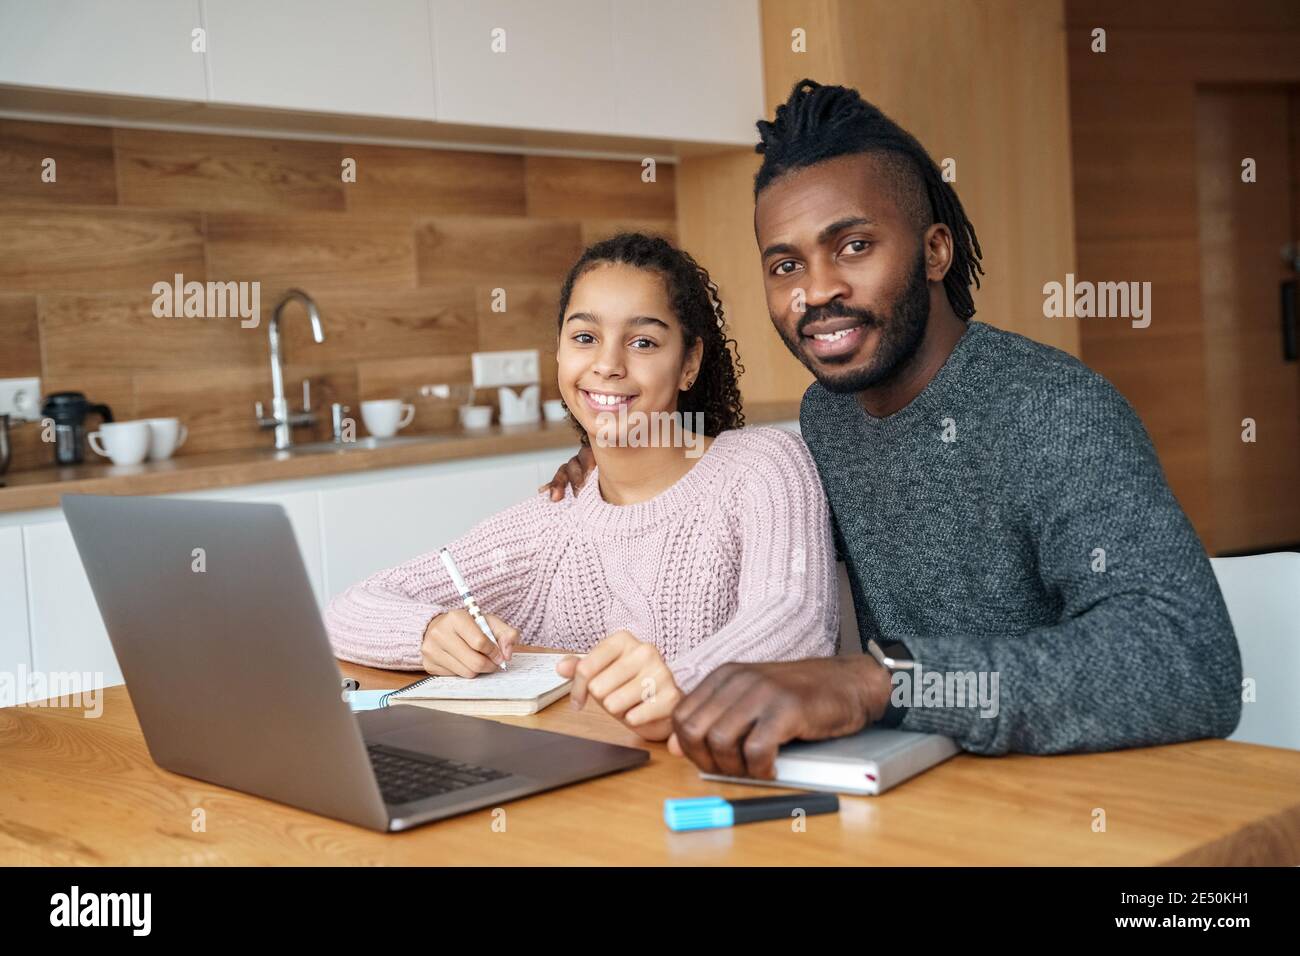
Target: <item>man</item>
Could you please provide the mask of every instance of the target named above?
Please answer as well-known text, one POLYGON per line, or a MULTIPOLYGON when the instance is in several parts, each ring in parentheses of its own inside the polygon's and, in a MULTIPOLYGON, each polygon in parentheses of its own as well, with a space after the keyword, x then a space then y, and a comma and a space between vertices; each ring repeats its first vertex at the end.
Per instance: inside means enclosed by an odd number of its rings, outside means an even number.
POLYGON ((761 164, 755 183, 755 225, 771 318, 779 335, 816 378, 802 401, 800 421, 832 507, 838 550, 846 563, 866 655, 768 664, 727 664, 712 673, 676 707, 672 747, 709 772, 770 779, 780 744, 852 733, 871 723, 954 736, 964 749, 981 754, 1093 751, 1231 734, 1240 716, 1241 659, 1223 601, 1199 540, 1168 488, 1147 434, 1130 406, 1107 381, 1061 351, 973 320, 971 285, 981 273, 979 244, 955 192, 919 143, 852 90, 803 80, 770 122, 759 121, 761 164))

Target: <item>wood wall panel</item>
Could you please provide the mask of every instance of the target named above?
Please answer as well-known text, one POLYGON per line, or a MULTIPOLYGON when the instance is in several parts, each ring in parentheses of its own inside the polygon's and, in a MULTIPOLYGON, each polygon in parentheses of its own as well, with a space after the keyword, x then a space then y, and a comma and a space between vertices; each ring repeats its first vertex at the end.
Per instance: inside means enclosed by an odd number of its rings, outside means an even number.
POLYGON ((19 203, 44 203, 82 205, 114 205, 117 200, 113 147, 113 130, 101 128, 52 124, 0 119, 0 205, 19 203), (43 161, 48 158, 55 159, 53 183, 43 179, 43 161))
POLYGON ((527 183, 527 212, 532 217, 603 218, 621 215, 654 219, 672 219, 675 207, 674 191, 675 169, 671 164, 657 163, 654 182, 643 181, 643 167, 637 163, 540 156, 527 156, 525 160, 527 183))
POLYGON ((675 244, 677 243, 677 231, 675 219, 602 218, 581 220, 581 242, 584 247, 623 232, 639 232, 649 235, 662 237, 675 244))
MULTIPOLYGON (((330 437, 329 402, 345 403, 359 423, 361 400, 398 397, 418 406, 411 433, 457 428, 456 406, 468 396, 471 351, 539 348, 544 398, 555 397, 555 313, 561 281, 586 244, 627 228, 672 236, 676 230, 674 169, 660 163, 655 184, 641 183, 639 162, 539 159, 513 155, 0 121, 0 377, 41 377, 43 391, 78 390, 111 406, 118 418, 177 415, 190 426, 191 438, 179 455, 272 445, 272 433, 256 428, 252 403, 271 399, 266 322, 283 291, 298 286, 314 296, 321 310, 326 342, 314 343, 301 305, 286 308, 283 332, 286 391, 295 407, 309 378, 318 424, 294 431, 297 442, 330 437), (152 285, 178 274, 188 281, 261 282, 259 324, 245 329, 237 319, 155 318, 152 285), (419 395, 421 385, 458 385, 450 401, 419 395), (57 183, 40 183, 40 160, 49 155, 59 163, 57 183), (507 288, 508 313, 490 312, 491 289, 507 288), (344 156, 357 160, 357 182, 341 181, 344 156)), ((48 464, 53 456, 35 424, 13 428, 14 471, 48 464)))
POLYGON ((512 281, 534 282, 555 277, 563 278, 582 251, 581 230, 577 221, 496 217, 440 217, 418 220, 415 234, 420 286, 477 279, 502 287, 512 281))
POLYGON ((474 287, 467 285, 450 285, 433 288, 337 292, 327 291, 315 299, 322 316, 326 341, 315 343, 304 307, 296 303, 287 306, 282 317, 282 340, 286 354, 312 362, 399 358, 424 352, 435 354, 470 352, 478 350, 474 287))
POLYGON ((1153 282, 1153 322, 1144 330, 1102 319, 1080 319, 1081 358, 1116 384, 1134 406, 1150 432, 1171 486, 1210 552, 1222 550, 1233 532, 1216 517, 1216 501, 1234 490, 1220 486, 1213 477, 1215 436, 1210 425, 1219 394, 1207 386, 1209 339, 1201 286, 1203 259, 1198 203, 1196 106, 1198 90, 1212 84, 1300 83, 1300 6, 1269 1, 1243 4, 1222 0, 1134 4, 1111 0, 1066 0, 1066 13, 1079 277, 1100 280, 1153 282), (1106 28, 1107 52, 1091 52, 1092 29, 1106 28))
POLYGON ((258 212, 343 210, 344 188, 341 177, 341 144, 127 129, 114 130, 119 193, 122 205, 219 211, 246 210, 258 212))
POLYGON ((1279 288, 1282 281, 1295 277, 1278 252, 1296 238, 1291 196, 1288 92, 1278 89, 1201 90, 1197 103, 1201 273, 1200 277, 1204 311, 1211 485, 1215 490, 1216 541, 1221 550, 1240 551, 1300 543, 1300 365, 1282 360, 1279 327, 1279 288), (1259 176, 1253 184, 1241 181, 1241 158, 1247 155, 1256 160, 1259 176), (1245 418, 1255 422, 1255 441, 1241 440, 1245 418))
POLYGON ((32 206, 0 206, 0 292, 52 292, 150 289, 154 282, 178 272, 201 282, 205 277, 204 252, 201 216, 198 212, 158 212, 109 208, 32 206))
POLYGON ((435 215, 525 215, 527 199, 523 156, 448 150, 438 153, 438 162, 430 162, 428 150, 356 144, 340 146, 342 154, 357 160, 357 180, 344 188, 349 211, 364 213, 375 212, 435 215))
POLYGON ((298 286, 313 295, 331 291, 347 292, 359 288, 411 288, 416 282, 414 242, 408 228, 398 221, 333 213, 271 214, 221 212, 206 214, 208 277, 216 281, 260 281, 262 306, 269 309, 285 291, 298 286))
POLYGON ((12 295, 0 294, 0 345, 0 378, 29 376, 33 369, 39 369, 41 361, 39 327, 36 297, 32 295, 12 295))
POLYGON ((84 372, 109 372, 123 370, 189 369, 210 366, 254 365, 266 355, 265 335, 252 328, 244 328, 236 318, 156 317, 153 313, 153 295, 136 293, 88 294, 46 294, 39 298, 40 322, 45 372, 71 377, 84 372))

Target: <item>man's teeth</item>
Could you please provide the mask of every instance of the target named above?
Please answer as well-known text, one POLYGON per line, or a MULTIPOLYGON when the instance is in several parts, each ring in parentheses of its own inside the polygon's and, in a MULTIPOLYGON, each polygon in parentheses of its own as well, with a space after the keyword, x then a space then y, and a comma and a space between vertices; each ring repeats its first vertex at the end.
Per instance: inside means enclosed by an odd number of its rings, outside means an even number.
POLYGON ((813 337, 817 340, 825 342, 834 342, 846 336, 853 329, 849 328, 829 333, 815 334, 813 337))

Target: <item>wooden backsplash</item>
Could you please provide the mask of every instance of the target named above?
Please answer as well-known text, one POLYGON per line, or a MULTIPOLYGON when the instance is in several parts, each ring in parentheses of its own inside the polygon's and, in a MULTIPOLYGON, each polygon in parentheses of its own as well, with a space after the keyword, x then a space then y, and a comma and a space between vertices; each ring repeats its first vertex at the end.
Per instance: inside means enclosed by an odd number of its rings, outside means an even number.
MULTIPOLYGON (((326 342, 315 344, 302 307, 286 307, 282 329, 287 395, 296 407, 308 377, 319 420, 315 430, 295 429, 295 442, 330 438, 329 402, 347 403, 360 424, 359 401, 398 397, 418 407, 410 433, 455 428, 457 402, 418 397, 421 384, 468 384, 471 352, 536 348, 542 352, 543 398, 558 397, 554 377, 555 319, 561 280, 586 244, 627 228, 675 237, 674 168, 660 163, 654 183, 643 183, 640 163, 148 131, 0 120, 0 378, 40 376, 44 393, 74 389, 111 406, 117 419, 176 416, 189 425, 191 438, 178 455, 272 445, 272 434, 255 426, 253 402, 271 400, 267 321, 286 289, 303 288, 320 307, 326 342), (260 281, 261 322, 245 329, 237 318, 155 318, 153 285, 179 273, 188 281, 260 281), (492 289, 506 289, 506 311, 492 312, 492 289), (56 182, 42 182, 42 161, 55 159, 56 182), (341 178, 345 157, 356 161, 356 183, 341 178)), ((50 465, 53 453, 31 424, 13 428, 14 470, 50 465)))

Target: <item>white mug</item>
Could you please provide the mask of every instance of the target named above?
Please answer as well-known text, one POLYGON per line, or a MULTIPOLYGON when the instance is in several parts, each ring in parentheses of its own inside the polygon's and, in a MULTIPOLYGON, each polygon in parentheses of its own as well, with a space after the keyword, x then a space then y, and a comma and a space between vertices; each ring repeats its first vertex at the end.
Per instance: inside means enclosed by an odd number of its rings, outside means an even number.
POLYGON ((128 421, 122 422, 103 423, 98 430, 89 434, 88 439, 91 448, 99 455, 110 458, 116 465, 134 465, 144 461, 149 451, 151 430, 147 421, 128 421))
POLYGON ((184 444, 188 436, 187 427, 176 418, 154 418, 145 420, 150 430, 150 437, 148 457, 152 460, 164 460, 170 458, 172 454, 184 444))
POLYGON ((369 433, 373 436, 381 438, 392 437, 399 430, 410 424, 414 417, 416 410, 414 404, 404 403, 398 399, 365 401, 361 403, 362 418, 369 433))

